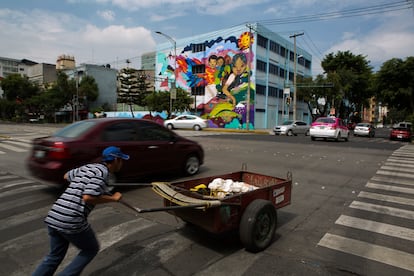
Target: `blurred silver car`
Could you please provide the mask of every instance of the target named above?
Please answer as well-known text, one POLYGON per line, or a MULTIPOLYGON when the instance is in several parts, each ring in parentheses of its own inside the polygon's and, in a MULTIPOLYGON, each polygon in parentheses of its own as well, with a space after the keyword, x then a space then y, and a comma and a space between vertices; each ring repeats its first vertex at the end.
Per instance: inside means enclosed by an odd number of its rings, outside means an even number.
POLYGON ((309 134, 310 125, 309 125, 302 121, 298 120, 289 120, 282 123, 284 124, 276 126, 275 126, 273 130, 275 135, 285 135, 289 136, 301 134, 308 136, 309 134))
POLYGON ((359 123, 355 126, 354 131, 354 136, 363 136, 374 137, 375 135, 375 128, 372 124, 368 123, 359 123))
POLYGON ((197 131, 202 130, 202 129, 207 127, 207 120, 205 120, 197 116, 193 115, 180 115, 175 118, 167 120, 164 121, 164 126, 170 129, 192 129, 197 131))

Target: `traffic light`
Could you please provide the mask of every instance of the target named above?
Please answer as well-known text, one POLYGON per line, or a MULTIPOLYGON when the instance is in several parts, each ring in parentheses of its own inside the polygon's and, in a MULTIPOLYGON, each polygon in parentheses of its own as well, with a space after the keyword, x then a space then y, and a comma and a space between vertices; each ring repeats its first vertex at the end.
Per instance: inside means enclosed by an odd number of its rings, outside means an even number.
POLYGON ((291 97, 286 97, 286 105, 290 105, 291 101, 291 97))

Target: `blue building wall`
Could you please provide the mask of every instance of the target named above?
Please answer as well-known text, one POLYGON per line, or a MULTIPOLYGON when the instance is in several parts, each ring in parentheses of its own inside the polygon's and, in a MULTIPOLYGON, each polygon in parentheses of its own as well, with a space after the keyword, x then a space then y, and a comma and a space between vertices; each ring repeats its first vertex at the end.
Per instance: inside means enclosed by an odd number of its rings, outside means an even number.
MULTIPOLYGON (((171 42, 158 45, 156 56, 156 89, 168 91, 173 87, 175 82, 177 86, 189 92, 195 98, 194 112, 209 120, 210 127, 225 128, 247 128, 251 129, 270 128, 288 118, 283 114, 289 114, 289 110, 284 103, 283 89, 292 86, 292 75, 294 64, 292 59, 293 43, 287 40, 258 24, 248 26, 242 25, 231 28, 177 40, 175 50, 171 42)), ((311 55, 297 46, 297 55, 302 57, 303 65, 297 63, 297 76, 311 76, 311 55)), ((297 118, 306 120, 308 115, 304 104, 298 103, 297 107, 297 118)))

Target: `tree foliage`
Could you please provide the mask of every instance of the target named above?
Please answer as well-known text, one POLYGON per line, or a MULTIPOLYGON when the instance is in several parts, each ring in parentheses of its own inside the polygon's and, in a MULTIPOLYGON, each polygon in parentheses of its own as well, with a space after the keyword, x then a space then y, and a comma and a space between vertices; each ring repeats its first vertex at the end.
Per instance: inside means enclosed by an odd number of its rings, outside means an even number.
POLYGON ((377 99, 386 105, 391 109, 395 109, 396 113, 404 114, 404 118, 406 116, 412 115, 414 110, 414 57, 409 57, 405 60, 394 58, 385 62, 374 76, 375 81, 373 83, 374 88, 377 92, 377 99))

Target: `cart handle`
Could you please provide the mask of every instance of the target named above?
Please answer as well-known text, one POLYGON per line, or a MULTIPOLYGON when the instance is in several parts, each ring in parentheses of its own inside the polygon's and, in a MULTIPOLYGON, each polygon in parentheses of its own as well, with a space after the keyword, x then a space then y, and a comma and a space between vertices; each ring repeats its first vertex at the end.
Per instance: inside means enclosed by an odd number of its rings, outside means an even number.
MULTIPOLYGON (((205 209, 211 207, 213 207, 206 204, 199 204, 181 205, 177 205, 164 207, 160 207, 143 209, 134 206, 126 201, 122 199, 121 198, 118 202, 138 213, 144 213, 153 212, 166 211, 178 209, 192 209, 190 208, 197 209, 195 208, 205 209)), ((241 205, 238 203, 221 203, 220 205, 216 205, 216 206, 229 205, 241 205)))

